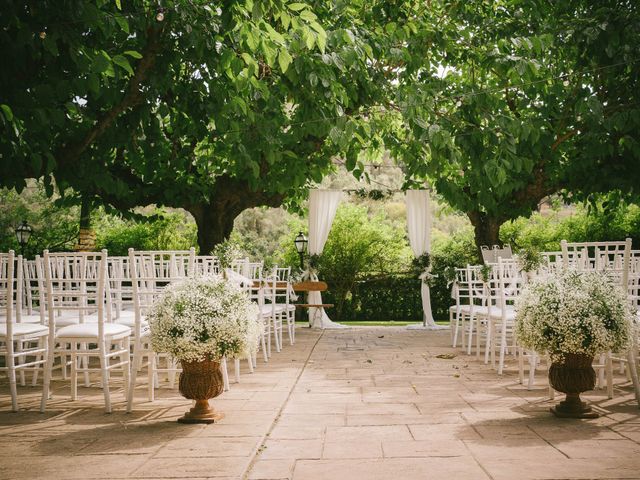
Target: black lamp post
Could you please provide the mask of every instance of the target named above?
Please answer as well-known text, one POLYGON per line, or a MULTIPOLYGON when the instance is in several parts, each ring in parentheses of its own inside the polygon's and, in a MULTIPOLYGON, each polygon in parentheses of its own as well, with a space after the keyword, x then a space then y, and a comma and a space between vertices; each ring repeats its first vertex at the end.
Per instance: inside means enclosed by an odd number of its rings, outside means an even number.
POLYGON ((306 237, 303 232, 299 232, 297 236, 294 241, 295 246, 300 258, 300 266, 301 270, 304 270, 304 255, 307 247, 308 241, 306 237))
POLYGON ((21 249, 21 254, 24 258, 24 251, 25 247, 29 240, 31 236, 33 231, 31 226, 29 226, 26 220, 23 220, 22 224, 15 229, 16 237, 21 249))

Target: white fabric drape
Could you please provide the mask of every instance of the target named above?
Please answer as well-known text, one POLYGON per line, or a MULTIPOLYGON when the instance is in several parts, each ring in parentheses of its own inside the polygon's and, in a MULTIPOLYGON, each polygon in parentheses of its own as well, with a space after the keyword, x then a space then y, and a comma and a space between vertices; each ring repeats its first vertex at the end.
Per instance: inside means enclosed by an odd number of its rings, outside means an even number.
MULTIPOLYGON (((430 251, 431 220, 429 192, 426 190, 408 190, 406 194, 407 220, 409 239, 412 250, 416 258, 430 251)), ((430 328, 439 328, 435 322, 431 311, 430 292, 428 284, 421 281, 421 292, 423 311, 423 327, 430 328)))
MULTIPOLYGON (((317 255, 321 254, 327 239, 340 202, 343 195, 342 191, 320 190, 312 190, 310 193, 309 204, 309 227, 308 250, 310 255, 317 255)), ((310 326, 314 328, 343 328, 343 326, 330 320, 323 308, 309 308, 309 312, 310 326)), ((321 292, 309 292, 308 297, 309 304, 322 304, 321 292)), ((316 274, 312 273, 309 278, 315 281, 319 280, 316 274)))

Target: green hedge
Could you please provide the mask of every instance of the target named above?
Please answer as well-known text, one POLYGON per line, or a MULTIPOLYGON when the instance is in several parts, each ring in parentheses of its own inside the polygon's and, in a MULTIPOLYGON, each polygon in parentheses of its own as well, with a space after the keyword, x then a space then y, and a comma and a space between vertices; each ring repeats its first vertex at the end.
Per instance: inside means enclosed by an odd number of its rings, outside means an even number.
MULTIPOLYGON (((422 320, 422 311, 420 291, 420 281, 417 277, 401 276, 389 276, 385 277, 367 279, 357 282, 354 289, 345 301, 341 316, 335 319, 363 321, 386 320, 393 321, 422 320)), ((330 289, 323 296, 323 301, 334 304, 336 300, 330 289)))

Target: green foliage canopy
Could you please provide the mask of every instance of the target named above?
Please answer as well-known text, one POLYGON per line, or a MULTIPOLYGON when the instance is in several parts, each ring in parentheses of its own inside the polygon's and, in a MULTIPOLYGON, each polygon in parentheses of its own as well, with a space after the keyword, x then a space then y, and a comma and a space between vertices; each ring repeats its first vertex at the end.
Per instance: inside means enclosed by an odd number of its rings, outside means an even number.
POLYGON ((454 207, 466 213, 475 228, 477 244, 498 242, 499 226, 507 220, 531 213, 545 196, 565 189, 575 196, 616 189, 635 195, 640 178, 638 133, 640 125, 640 58, 636 52, 640 39, 640 6, 636 2, 575 0, 560 2, 502 0, 493 2, 444 0, 430 2, 431 7, 420 11, 419 29, 410 36, 399 35, 398 41, 406 47, 397 50, 398 97, 396 104, 404 121, 393 143, 395 154, 405 162, 411 184, 428 178, 439 193, 454 207))

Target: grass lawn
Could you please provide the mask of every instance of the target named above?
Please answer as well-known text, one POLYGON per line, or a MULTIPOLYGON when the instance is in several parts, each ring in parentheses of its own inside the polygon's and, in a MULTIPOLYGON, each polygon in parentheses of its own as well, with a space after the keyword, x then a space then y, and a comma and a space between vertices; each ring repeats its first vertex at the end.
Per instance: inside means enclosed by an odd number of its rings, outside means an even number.
MULTIPOLYGON (((338 322, 344 325, 356 327, 361 326, 363 327, 368 326, 407 326, 407 325, 420 323, 420 321, 341 321, 338 322)), ((449 320, 438 320, 435 322, 439 325, 449 325, 449 320)), ((302 321, 297 321, 297 323, 303 324, 307 324, 308 322, 306 319, 302 321)))

